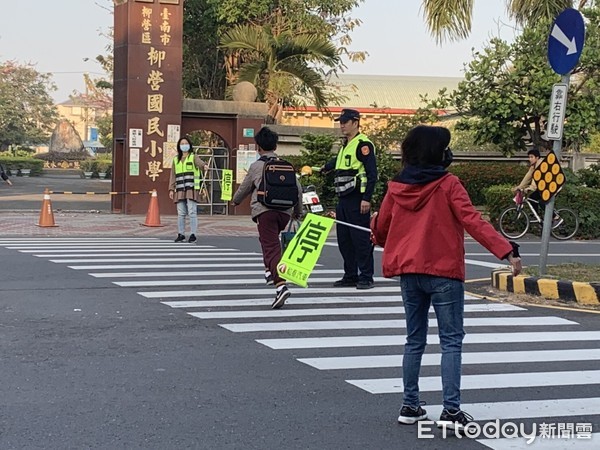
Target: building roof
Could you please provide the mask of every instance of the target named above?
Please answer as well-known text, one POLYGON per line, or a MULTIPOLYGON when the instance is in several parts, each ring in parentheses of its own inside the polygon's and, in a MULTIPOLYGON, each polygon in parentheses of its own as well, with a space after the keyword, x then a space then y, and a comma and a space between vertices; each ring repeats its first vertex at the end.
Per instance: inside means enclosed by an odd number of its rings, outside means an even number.
POLYGON ((463 79, 458 77, 439 77, 405 76, 361 75, 342 74, 338 77, 341 87, 344 94, 349 97, 346 103, 358 107, 385 108, 414 109, 424 106, 420 99, 420 95, 427 94, 430 100, 436 98, 440 89, 454 90, 463 79))
MULTIPOLYGON (((353 108, 363 112, 369 111, 374 112, 404 114, 410 114, 420 107, 426 106, 421 101, 420 96, 426 94, 430 100, 437 98, 439 91, 444 88, 450 91, 456 89, 459 83, 464 78, 458 77, 406 76, 384 75, 363 75, 342 74, 330 81, 339 87, 339 93, 347 97, 343 104, 337 107, 332 106, 327 109, 333 112, 346 108, 353 108)), ((314 106, 285 108, 289 110, 315 110, 314 106)))

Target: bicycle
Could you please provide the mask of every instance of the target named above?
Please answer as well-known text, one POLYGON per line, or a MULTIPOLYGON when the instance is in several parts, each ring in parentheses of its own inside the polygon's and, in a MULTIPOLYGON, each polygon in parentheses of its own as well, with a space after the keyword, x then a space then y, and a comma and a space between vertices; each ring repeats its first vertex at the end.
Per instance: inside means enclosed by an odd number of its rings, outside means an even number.
MULTIPOLYGON (((508 208, 501 213, 499 220, 499 225, 500 231, 506 238, 513 239, 518 239, 524 236, 528 231, 532 223, 537 223, 543 228, 543 220, 538 213, 536 206, 539 202, 523 195, 521 191, 517 191, 514 199, 516 206, 508 208), (533 218, 530 217, 524 205, 528 206, 533 218)), ((579 226, 579 220, 577 214, 572 210, 568 208, 554 209, 552 230, 551 231, 552 236, 559 240, 566 240, 570 239, 577 233, 579 226)))

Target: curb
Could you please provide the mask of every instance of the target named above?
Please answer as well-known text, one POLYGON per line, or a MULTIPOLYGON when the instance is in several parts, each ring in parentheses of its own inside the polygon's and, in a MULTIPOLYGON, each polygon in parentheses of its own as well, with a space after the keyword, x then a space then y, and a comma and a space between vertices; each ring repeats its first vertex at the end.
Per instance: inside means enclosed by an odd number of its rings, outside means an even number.
POLYGON ((491 276, 493 287, 500 290, 516 293, 540 296, 551 299, 558 299, 569 302, 575 302, 582 305, 600 305, 600 283, 594 283, 567 281, 535 277, 526 277, 521 275, 514 277, 511 272, 502 269, 493 271, 491 276))

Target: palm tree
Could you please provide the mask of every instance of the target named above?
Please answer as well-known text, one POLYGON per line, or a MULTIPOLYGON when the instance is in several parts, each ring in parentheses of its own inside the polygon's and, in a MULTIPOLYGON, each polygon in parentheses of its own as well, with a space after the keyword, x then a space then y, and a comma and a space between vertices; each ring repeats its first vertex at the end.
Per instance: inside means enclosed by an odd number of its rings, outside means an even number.
MULTIPOLYGON (((423 0, 423 13, 426 25, 438 43, 448 40, 453 41, 463 39, 469 35, 471 30, 474 0, 423 0)), ((573 7, 574 0, 506 0, 507 10, 510 18, 514 19, 520 26, 529 23, 533 23, 541 19, 552 19, 565 8, 573 7)), ((593 0, 578 0, 578 6, 579 10, 589 4, 593 4, 593 0)))
POLYGON ((221 46, 229 51, 232 60, 238 61, 239 67, 236 82, 247 81, 253 83, 257 88, 260 98, 269 105, 271 118, 276 118, 281 110, 283 103, 294 103, 294 96, 306 94, 311 95, 316 107, 320 109, 326 108, 329 98, 326 88, 327 69, 331 70, 339 65, 340 59, 335 45, 324 37, 314 34, 296 34, 287 29, 275 34, 270 26, 239 25, 228 32, 221 38, 221 46))

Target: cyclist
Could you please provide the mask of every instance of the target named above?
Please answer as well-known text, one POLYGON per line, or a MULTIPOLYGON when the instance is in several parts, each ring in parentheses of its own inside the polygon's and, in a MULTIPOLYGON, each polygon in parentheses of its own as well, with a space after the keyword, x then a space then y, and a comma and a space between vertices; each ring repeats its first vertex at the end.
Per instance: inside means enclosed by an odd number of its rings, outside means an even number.
MULTIPOLYGON (((537 188, 537 185, 533 177, 534 172, 542 162, 539 150, 534 148, 527 152, 530 166, 528 171, 519 185, 512 189, 513 193, 520 191, 524 193, 530 200, 534 200, 536 208, 542 219, 543 219, 545 211, 545 205, 537 188)), ((558 218, 556 215, 553 219, 553 226, 557 225, 558 218)))
POLYGON ((541 197, 534 179, 533 178, 533 174, 536 168, 541 164, 542 160, 538 149, 532 149, 527 152, 529 163, 529 169, 519 185, 512 189, 513 193, 520 191, 524 192, 529 198, 538 202, 538 209, 541 213, 541 197))

